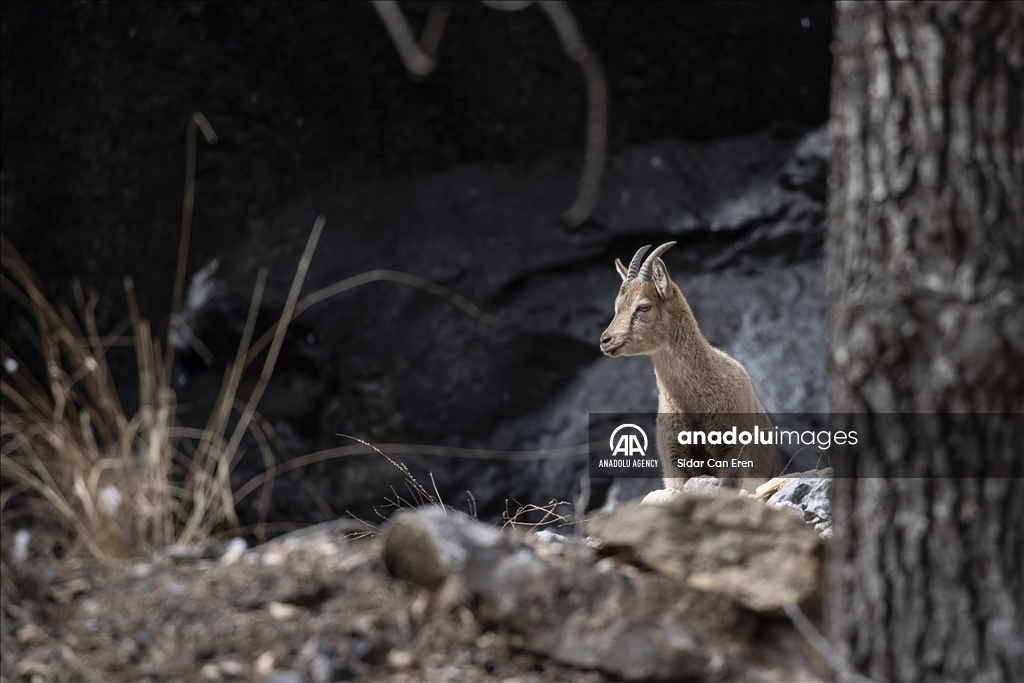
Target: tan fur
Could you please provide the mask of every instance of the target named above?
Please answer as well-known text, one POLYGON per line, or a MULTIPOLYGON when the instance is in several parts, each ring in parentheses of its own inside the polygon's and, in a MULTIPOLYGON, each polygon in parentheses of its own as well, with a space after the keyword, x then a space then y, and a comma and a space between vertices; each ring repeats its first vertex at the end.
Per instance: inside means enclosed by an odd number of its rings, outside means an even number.
POLYGON ((708 343, 701 333, 689 306, 677 285, 670 280, 663 260, 654 258, 651 281, 628 279, 625 268, 618 259, 615 264, 623 280, 615 305, 615 317, 602 335, 601 351, 612 357, 642 355, 652 356, 659 393, 657 444, 667 489, 680 489, 688 478, 702 474, 718 476, 718 472, 707 468, 682 471, 674 465, 677 458, 726 459, 737 457, 755 461, 755 466, 738 477, 724 479, 723 484, 742 487, 752 492, 756 486, 777 474, 777 463, 774 445, 729 445, 685 446, 678 443, 677 436, 682 429, 710 431, 729 429, 734 425, 752 432, 755 424, 762 430, 772 428, 746 371, 740 363, 708 343))

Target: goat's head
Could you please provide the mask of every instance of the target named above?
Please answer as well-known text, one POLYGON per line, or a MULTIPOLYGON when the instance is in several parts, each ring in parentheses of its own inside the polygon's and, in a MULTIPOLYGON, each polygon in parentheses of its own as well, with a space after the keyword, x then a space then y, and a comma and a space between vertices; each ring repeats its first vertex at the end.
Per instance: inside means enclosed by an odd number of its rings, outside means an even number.
POLYGON ((611 356, 626 356, 652 354, 671 340, 673 328, 679 323, 675 310, 682 301, 682 293, 670 279, 665 265, 660 256, 676 243, 670 242, 660 246, 644 260, 644 255, 651 247, 646 245, 637 251, 627 269, 619 259, 614 262, 623 281, 615 301, 615 317, 601 336, 600 347, 605 354, 611 356))

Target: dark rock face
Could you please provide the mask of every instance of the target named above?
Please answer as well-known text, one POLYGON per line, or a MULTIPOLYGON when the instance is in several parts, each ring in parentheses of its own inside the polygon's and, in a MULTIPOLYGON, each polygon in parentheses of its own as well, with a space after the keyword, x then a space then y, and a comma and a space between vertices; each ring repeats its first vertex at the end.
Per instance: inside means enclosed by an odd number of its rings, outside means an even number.
MULTIPOLYGON (((765 132, 742 139, 696 144, 665 142, 629 150, 611 159, 604 198, 591 227, 566 234, 553 223, 575 177, 571 166, 548 162, 524 169, 459 169, 385 187, 370 184, 323 201, 329 221, 307 279, 307 292, 374 268, 401 270, 446 284, 502 320, 496 329, 423 292, 394 283, 374 283, 318 304, 296 320, 294 354, 281 362, 264 410, 297 435, 300 453, 350 444, 334 435, 350 434, 378 442, 431 444, 505 450, 540 450, 586 443, 588 412, 656 411, 656 391, 648 358, 608 359, 597 352, 597 337, 610 318, 619 278, 611 264, 616 256, 628 258, 640 244, 679 240, 665 258, 708 339, 745 364, 768 411, 813 413, 826 411, 821 254, 821 206, 809 193, 788 188, 780 173, 793 165, 806 140, 765 132)), ((512 464, 440 457, 431 459, 442 498, 458 505, 469 488, 484 516, 504 510, 506 499, 542 504, 552 499, 569 500, 586 468, 582 457, 512 464)), ((270 244, 252 239, 224 255, 211 314, 196 313, 199 337, 219 337, 228 350, 236 344, 255 271, 273 254, 267 309, 278 311, 303 246, 300 238, 270 244)), ((391 465, 375 456, 356 463, 314 465, 315 479, 344 493, 331 501, 346 505, 376 502, 400 477, 391 465)), ((313 222, 313 207, 297 205, 268 229, 275 235, 313 222)), ((191 382, 206 387, 201 370, 180 388, 183 396, 192 396, 191 382)), ((627 481, 630 496, 658 482, 627 481)), ((605 494, 596 484, 594 504, 605 494)))
MULTIPOLYGON (((647 358, 606 359, 596 349, 620 281, 611 263, 644 244, 678 240, 665 259, 709 340, 745 364, 769 412, 825 411, 821 202, 829 141, 823 127, 829 69, 829 2, 773 6, 573 4, 583 31, 606 67, 611 96, 610 153, 598 211, 584 228, 567 234, 556 220, 574 198, 582 143, 583 88, 539 12, 495 13, 475 4, 457 5, 442 46, 440 70, 422 82, 410 82, 368 4, 234 6, 194 3, 183 6, 4 6, 0 129, 5 177, 18 198, 11 235, 52 291, 59 294, 74 274, 101 288, 100 325, 110 327, 123 315, 122 276, 134 274, 143 314, 156 322, 167 312, 178 231, 184 122, 194 110, 203 109, 222 139, 218 147, 199 149, 199 183, 190 276, 208 267, 208 294, 185 308, 191 326, 213 355, 212 366, 193 352, 180 352, 175 385, 187 424, 202 424, 238 343, 257 270, 271 269, 258 327, 262 332, 278 317, 309 228, 320 211, 329 217, 303 293, 378 267, 403 271, 446 286, 502 320, 496 329, 421 291, 387 281, 369 284, 319 303, 294 321, 261 411, 277 435, 276 448, 293 456, 352 444, 337 433, 372 441, 515 450, 548 449, 585 443, 588 412, 654 410, 654 378, 647 358)), ((443 500, 459 507, 470 489, 482 517, 495 518, 511 499, 525 504, 572 499, 587 468, 583 457, 512 463, 435 456, 408 460, 418 478, 430 467, 443 500)), ((314 521, 332 514, 308 494, 313 485, 334 512, 368 515, 405 476, 376 454, 325 461, 279 478, 270 501, 268 521, 314 521)), ((239 483, 263 468, 252 448, 234 476, 239 483)), ((631 480, 617 495, 633 496, 660 483, 631 480)), ((601 505, 609 482, 594 482, 590 504, 601 505)), ((407 5, 413 23, 422 22, 427 5, 407 5)), ((251 523, 254 514, 244 500, 241 515, 251 523)))
MULTIPOLYGON (((541 11, 495 12, 477 3, 459 3, 450 16, 436 72, 420 82, 409 78, 370 3, 262 3, 254 5, 202 2, 121 5, 4 3, 0 27, 0 150, 3 167, 19 193, 19 248, 46 282, 80 276, 109 294, 100 313, 117 323, 123 309, 122 275, 136 274, 143 315, 154 321, 167 314, 181 206, 184 128, 193 111, 203 110, 222 139, 218 147, 200 150, 194 263, 204 263, 299 197, 310 198, 327 183, 336 188, 366 178, 402 178, 468 163, 503 164, 582 152, 585 94, 578 68, 567 60, 541 11)), ((707 139, 753 131, 778 120, 817 125, 826 118, 830 69, 831 2, 723 5, 709 2, 677 7, 669 3, 570 3, 587 40, 601 58, 610 86, 611 149, 668 137, 707 139)), ((415 30, 423 26, 430 2, 403 2, 415 30)))

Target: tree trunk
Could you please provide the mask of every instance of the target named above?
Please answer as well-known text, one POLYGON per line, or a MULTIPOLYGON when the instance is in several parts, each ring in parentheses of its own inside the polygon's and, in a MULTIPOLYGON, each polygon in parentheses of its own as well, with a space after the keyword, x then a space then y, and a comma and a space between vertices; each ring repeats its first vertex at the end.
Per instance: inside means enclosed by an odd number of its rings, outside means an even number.
POLYGON ((835 59, 831 112, 834 138, 827 247, 832 412, 866 414, 875 426, 849 466, 853 475, 834 480, 834 535, 827 564, 827 625, 834 641, 856 669, 878 680, 1024 681, 1024 448, 1020 434, 1024 401, 1024 7, 1020 2, 840 3, 836 12, 835 59), (931 429, 914 429, 922 414, 938 416, 931 429))

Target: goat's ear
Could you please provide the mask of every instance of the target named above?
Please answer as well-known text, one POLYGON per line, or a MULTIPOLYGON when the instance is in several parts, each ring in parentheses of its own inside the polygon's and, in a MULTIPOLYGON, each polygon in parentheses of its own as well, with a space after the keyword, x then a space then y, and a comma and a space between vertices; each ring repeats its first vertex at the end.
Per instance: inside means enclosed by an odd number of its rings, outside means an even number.
POLYGON ((669 286, 671 282, 664 262, 659 258, 655 258, 653 263, 652 278, 659 295, 663 299, 669 299, 669 286))
POLYGON ((626 281, 628 276, 628 270, 619 258, 616 258, 615 263, 616 268, 621 277, 623 281, 626 281))

